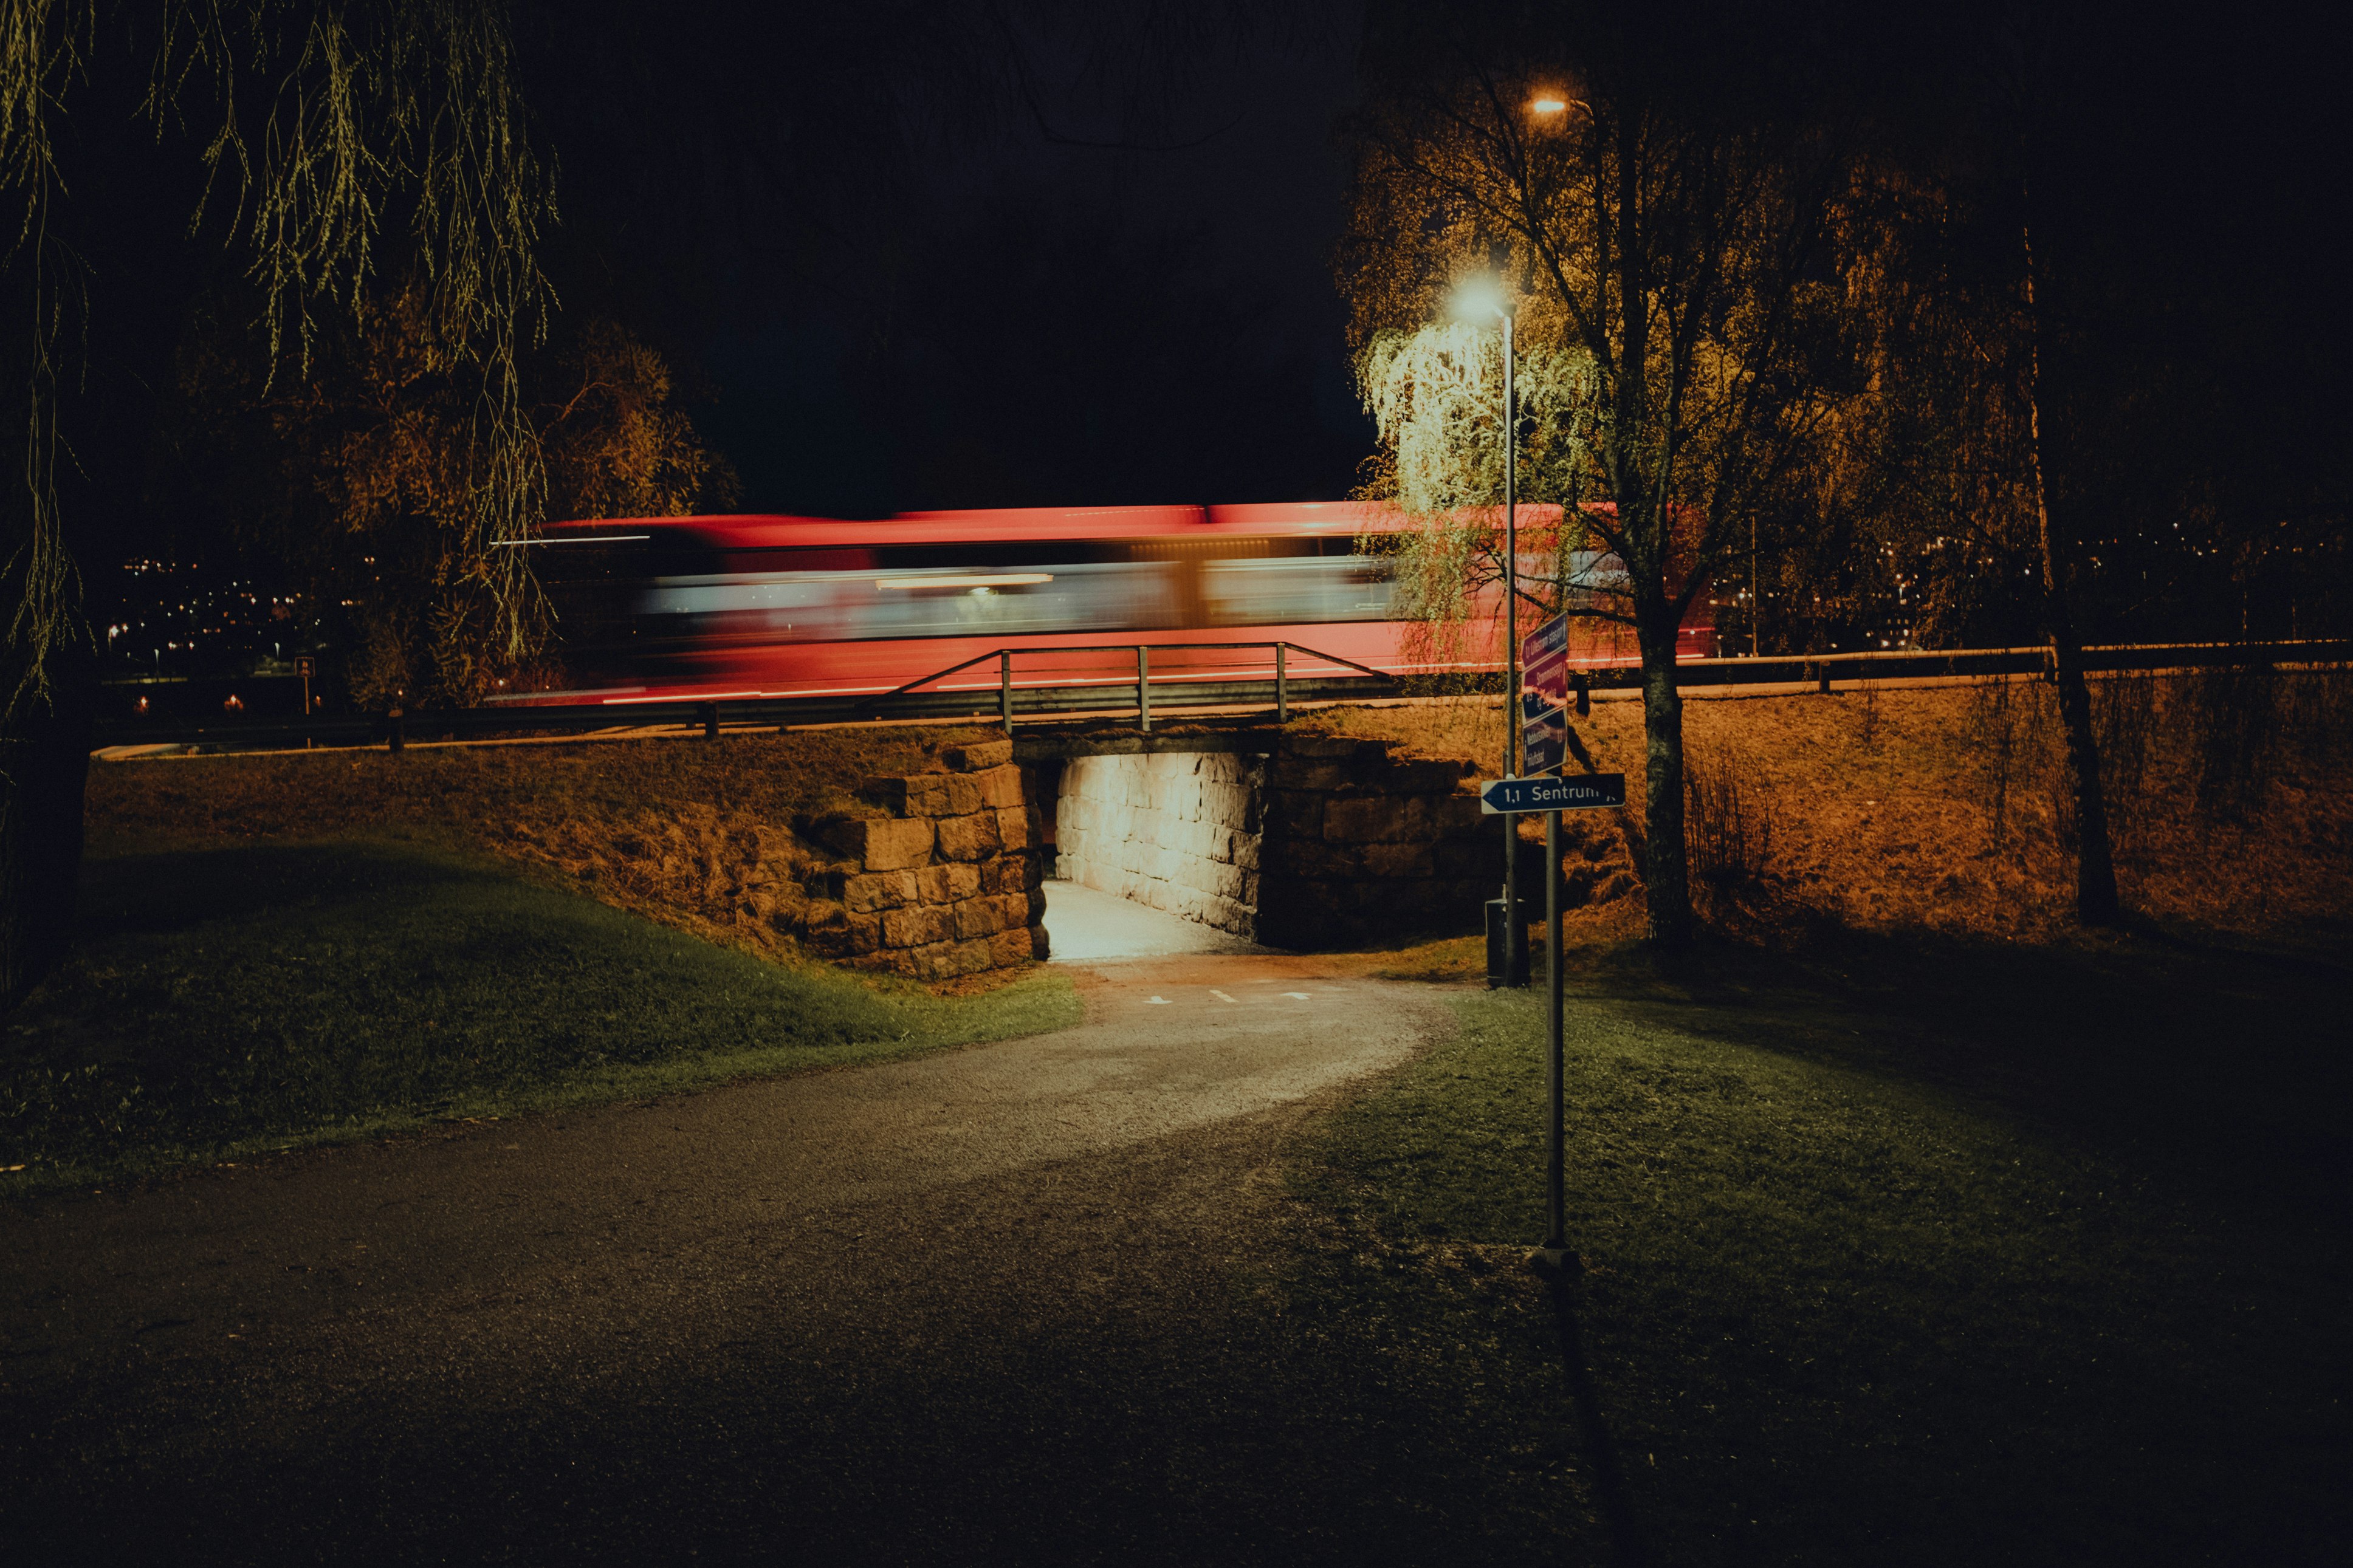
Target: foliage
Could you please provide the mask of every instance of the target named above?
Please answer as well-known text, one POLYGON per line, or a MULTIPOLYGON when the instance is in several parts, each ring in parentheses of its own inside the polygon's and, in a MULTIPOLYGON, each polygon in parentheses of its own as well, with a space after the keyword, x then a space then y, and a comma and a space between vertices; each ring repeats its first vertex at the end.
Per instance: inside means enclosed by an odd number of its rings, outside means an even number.
MULTIPOLYGON (((1407 509, 1492 491, 1482 433, 1468 412, 1468 355, 1443 331, 1421 338, 1410 354, 1396 347, 1466 281, 1497 273, 1531 366, 1532 473, 1627 569, 1617 600, 1590 606, 1635 626, 1651 694, 1650 886, 1654 933, 1672 943, 1687 940, 1690 914, 1683 839, 1679 712, 1670 673, 1683 616, 1759 513, 1798 513, 1820 498, 1811 482, 1830 460, 1841 413, 1866 394, 1870 322, 1859 286, 1879 245, 1880 198, 1852 123, 1853 82, 1825 73, 1798 35, 1700 6, 1691 15, 1580 4, 1510 15, 1400 5, 1376 8, 1367 47, 1375 90, 1354 127, 1356 166, 1349 234, 1340 261, 1364 384, 1388 447, 1379 476, 1407 509), (1541 95, 1567 106, 1547 116, 1530 107, 1541 95)), ((1458 541, 1423 548, 1427 561, 1468 573, 1485 551, 1458 541)), ((1423 609, 1445 614, 1468 602, 1465 591, 1420 593, 1423 609)), ((1479 527, 1478 519, 1424 511, 1424 530, 1479 527)))
POLYGON ((0 187, 22 206, 8 279, 28 304, 26 486, 12 504, 19 573, 8 638, 20 672, 9 709, 47 694, 58 650, 84 636, 58 488, 67 436, 59 421, 73 382, 70 353, 88 308, 86 270, 65 235, 67 207, 104 201, 105 191, 69 188, 62 127, 70 104, 94 91, 93 75, 142 70, 161 159, 190 148, 206 175, 193 219, 218 232, 257 290, 271 367, 306 370, 319 345, 323 305, 364 317, 369 287, 391 251, 406 269, 418 362, 427 373, 465 381, 466 463, 447 476, 447 500, 480 556, 472 613, 511 658, 527 647, 532 609, 527 566, 484 552, 488 540, 527 534, 543 516, 544 481, 538 438, 523 410, 519 361, 537 339, 550 300, 538 261, 540 229, 554 217, 549 180, 525 124, 506 5, 445 0, 167 0, 153 27, 106 28, 100 0, 11 0, 0 16, 0 187))
MULTIPOLYGON (((226 310, 190 338, 181 355, 180 408, 171 437, 177 469, 208 489, 232 528, 291 567, 317 616, 311 629, 336 652, 352 700, 372 709, 402 700, 469 704, 502 684, 530 679, 548 620, 534 588, 509 584, 515 550, 479 531, 478 377, 436 354, 424 290, 416 287, 361 299, 353 325, 317 331, 303 371, 273 370, 267 346, 226 310)), ((544 502, 565 516, 673 515, 731 498, 733 479, 672 403, 672 376, 659 354, 615 322, 594 320, 523 364, 518 377, 532 389, 518 416, 542 459, 544 502)))

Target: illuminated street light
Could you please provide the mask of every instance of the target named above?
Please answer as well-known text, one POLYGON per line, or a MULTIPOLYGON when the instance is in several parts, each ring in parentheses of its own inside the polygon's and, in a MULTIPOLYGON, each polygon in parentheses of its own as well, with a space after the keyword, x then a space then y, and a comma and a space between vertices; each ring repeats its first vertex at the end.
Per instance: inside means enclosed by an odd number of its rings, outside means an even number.
MULTIPOLYGON (((1473 277, 1457 286, 1452 303, 1454 315, 1466 321, 1501 321, 1503 331, 1504 387, 1504 430, 1506 536, 1504 567, 1506 608, 1505 735, 1504 770, 1505 778, 1516 777, 1519 736, 1518 642, 1516 628, 1516 416, 1514 374, 1514 315, 1500 280, 1492 277, 1473 277)), ((1517 897, 1515 824, 1506 821, 1504 832, 1505 984, 1524 984, 1526 972, 1526 938, 1517 897)))
POLYGON ((1541 97, 1533 100, 1529 107, 1534 112, 1542 115, 1548 115, 1565 112, 1569 106, 1567 100, 1549 97, 1541 97))

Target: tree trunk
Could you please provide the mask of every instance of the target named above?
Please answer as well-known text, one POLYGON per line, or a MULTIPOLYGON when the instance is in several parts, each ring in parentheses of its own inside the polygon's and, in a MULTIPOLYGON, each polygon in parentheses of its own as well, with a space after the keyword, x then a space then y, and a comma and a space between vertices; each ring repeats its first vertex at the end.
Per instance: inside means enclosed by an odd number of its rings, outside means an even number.
POLYGON ((1672 616, 1643 615, 1639 631, 1642 659, 1645 735, 1645 805, 1644 879, 1651 938, 1667 951, 1688 949, 1694 935, 1685 832, 1684 759, 1680 694, 1676 685, 1676 632, 1672 616), (1664 619, 1665 630, 1661 634, 1656 624, 1664 619))
POLYGON ((11 1009, 61 960, 69 945, 83 841, 84 793, 87 780, 92 698, 85 659, 65 658, 55 660, 52 702, 26 701, 16 717, 0 725, 0 1010, 11 1009))
POLYGON ((2042 341, 2031 230, 2021 227, 2029 357, 2026 381, 2030 474, 2037 521, 2044 622, 2066 747, 2077 836, 2077 899, 2079 920, 2086 925, 2115 925, 2121 916, 2097 747, 2080 642, 2073 623, 2068 578, 2068 554, 2053 530, 2045 481, 2040 381, 2042 341))

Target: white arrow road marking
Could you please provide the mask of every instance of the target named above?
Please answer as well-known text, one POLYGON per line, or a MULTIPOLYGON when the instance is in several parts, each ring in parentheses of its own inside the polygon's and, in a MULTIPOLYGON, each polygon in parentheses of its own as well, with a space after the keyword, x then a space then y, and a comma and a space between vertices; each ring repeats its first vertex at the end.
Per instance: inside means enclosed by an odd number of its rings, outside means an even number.
POLYGON ((1235 999, 1225 992, 1212 988, 1209 994, 1221 1001, 1230 1004, 1235 1003, 1235 999))
POLYGON ((1310 994, 1292 992, 1282 994, 1287 997, 1302 1000, 1311 1000, 1310 994))
POLYGON ((1171 1005, 1166 998, 1158 995, 1155 995, 1148 998, 1148 1005, 1171 1005))

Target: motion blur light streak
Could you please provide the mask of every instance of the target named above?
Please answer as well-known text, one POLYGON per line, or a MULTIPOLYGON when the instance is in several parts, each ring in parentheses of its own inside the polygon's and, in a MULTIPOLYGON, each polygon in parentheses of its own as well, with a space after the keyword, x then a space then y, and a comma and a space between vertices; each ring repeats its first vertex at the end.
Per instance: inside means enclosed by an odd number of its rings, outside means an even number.
MULTIPOLYGON (((1489 671, 1503 667, 1490 615, 1478 621, 1462 648, 1437 653, 1402 604, 1384 539, 1412 525, 1392 512, 1362 504, 1302 504, 1013 510, 909 514, 881 521, 749 515, 629 520, 614 534, 611 521, 554 524, 545 542, 578 545, 542 563, 574 689, 505 700, 543 702, 875 695, 1001 649, 1022 656, 1012 675, 1016 687, 1132 685, 1136 645, 1153 648, 1155 679, 1214 680, 1270 679, 1271 657, 1215 645, 1285 642, 1294 645, 1293 675, 1314 672, 1308 648, 1395 675, 1489 671), (1072 649, 1066 645, 1092 636, 1117 646, 1072 649)), ((1559 507, 1522 508, 1523 577, 1548 579, 1559 507)), ((1582 630, 1572 658, 1586 668, 1635 661, 1630 637, 1599 622, 1582 630)), ((1567 557, 1570 602, 1623 583, 1615 557, 1587 550, 1567 557)), ((1681 658, 1712 654, 1715 632, 1703 601, 1683 628, 1681 658)), ((995 688, 995 672, 943 683, 949 689, 995 688)))
POLYGON ((966 575, 929 578, 908 578, 877 579, 874 585, 879 590, 910 590, 930 588, 967 588, 981 589, 1049 583, 1054 580, 1050 574, 1015 574, 991 576, 966 575))

